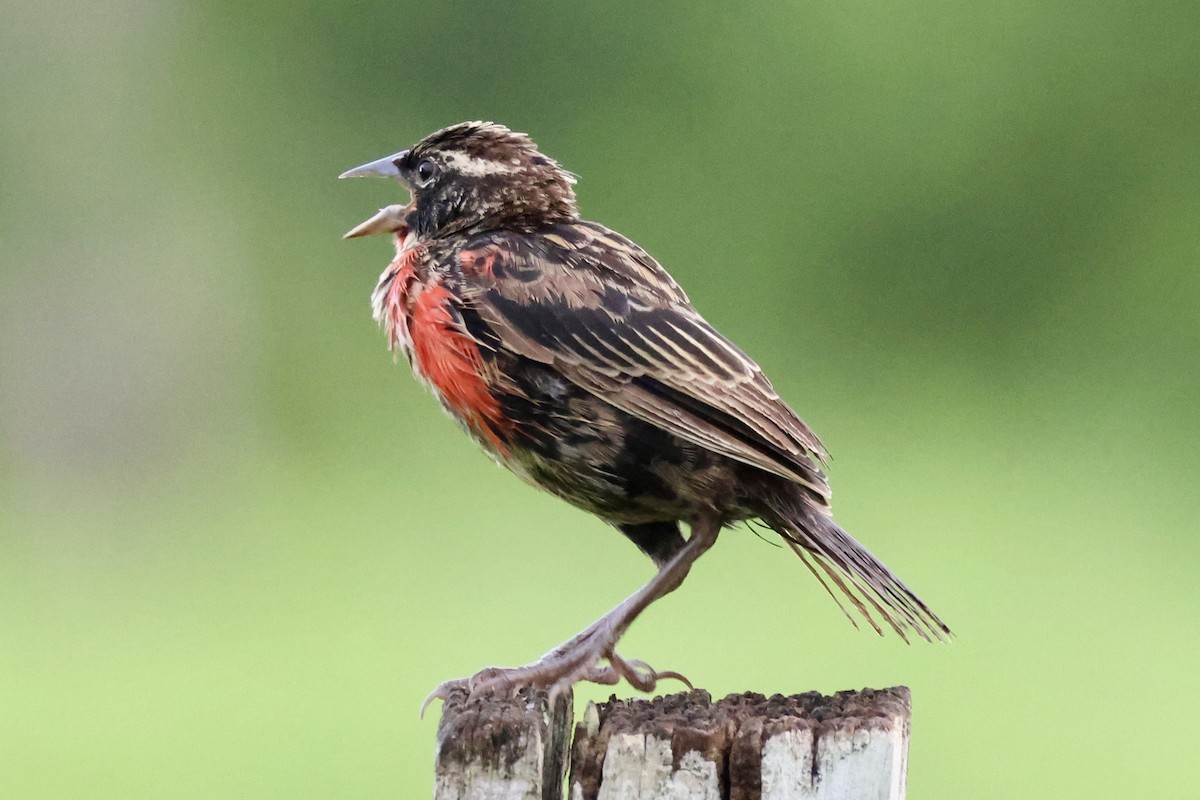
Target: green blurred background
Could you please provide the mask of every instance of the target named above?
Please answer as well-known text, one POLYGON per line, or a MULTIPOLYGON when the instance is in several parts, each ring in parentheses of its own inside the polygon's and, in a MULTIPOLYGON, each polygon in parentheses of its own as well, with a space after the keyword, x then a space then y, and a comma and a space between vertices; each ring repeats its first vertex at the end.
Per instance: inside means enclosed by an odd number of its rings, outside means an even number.
POLYGON ((911 685, 915 706, 909 783, 916 797, 1184 797, 1200 743, 1196 590, 1200 393, 1200 10, 1194 2, 1152 4, 1039 2, 938 3, 312 4, 118 1, 4 5, 0 64, 0 798, 427 797, 436 718, 417 721, 417 704, 435 683, 491 663, 524 663, 579 629, 649 577, 652 565, 617 533, 492 466, 389 357, 366 298, 390 253, 386 240, 340 241, 339 234, 403 193, 387 182, 336 182, 339 171, 405 147, 432 129, 464 119, 494 119, 529 133, 576 174, 584 213, 637 239, 672 271, 711 320, 753 354, 832 449, 838 518, 917 589, 958 632, 951 646, 910 645, 853 629, 793 556, 740 529, 727 533, 679 592, 654 607, 627 636, 625 652, 687 675, 714 694, 911 685))

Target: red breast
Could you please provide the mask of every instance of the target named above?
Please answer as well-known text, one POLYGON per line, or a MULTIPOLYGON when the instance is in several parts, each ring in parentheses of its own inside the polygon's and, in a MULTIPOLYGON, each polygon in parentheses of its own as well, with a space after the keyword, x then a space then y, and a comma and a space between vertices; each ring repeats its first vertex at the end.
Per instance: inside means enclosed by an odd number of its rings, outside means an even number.
POLYGON ((508 427, 497 400, 490 391, 483 374, 484 360, 474 339, 463 329, 453 294, 433 278, 423 281, 417 277, 415 267, 420 255, 420 246, 410 246, 403 249, 381 280, 381 289, 390 275, 391 281, 378 301, 377 315, 387 331, 389 347, 403 350, 417 376, 435 391, 444 406, 504 456, 509 452, 497 433, 508 427))

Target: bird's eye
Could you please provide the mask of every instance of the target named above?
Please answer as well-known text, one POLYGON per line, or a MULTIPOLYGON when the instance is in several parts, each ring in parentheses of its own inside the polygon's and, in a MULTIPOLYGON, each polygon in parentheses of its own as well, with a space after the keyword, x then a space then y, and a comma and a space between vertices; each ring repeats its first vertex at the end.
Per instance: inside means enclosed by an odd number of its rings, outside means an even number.
POLYGON ((436 175, 438 171, 437 163, 430 159, 425 159, 420 162, 416 169, 416 173, 418 185, 422 187, 428 186, 436 175))

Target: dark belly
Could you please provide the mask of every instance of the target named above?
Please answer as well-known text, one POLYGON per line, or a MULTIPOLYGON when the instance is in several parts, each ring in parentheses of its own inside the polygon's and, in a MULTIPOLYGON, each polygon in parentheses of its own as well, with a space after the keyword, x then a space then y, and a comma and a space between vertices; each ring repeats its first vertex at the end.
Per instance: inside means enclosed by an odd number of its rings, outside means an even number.
POLYGON ((731 506, 728 494, 736 484, 734 463, 620 410, 605 401, 575 386, 546 366, 522 359, 504 371, 515 383, 513 391, 499 396, 502 411, 512 425, 507 441, 511 453, 505 463, 522 478, 612 523, 638 523, 663 520, 689 520, 698 507, 731 506))

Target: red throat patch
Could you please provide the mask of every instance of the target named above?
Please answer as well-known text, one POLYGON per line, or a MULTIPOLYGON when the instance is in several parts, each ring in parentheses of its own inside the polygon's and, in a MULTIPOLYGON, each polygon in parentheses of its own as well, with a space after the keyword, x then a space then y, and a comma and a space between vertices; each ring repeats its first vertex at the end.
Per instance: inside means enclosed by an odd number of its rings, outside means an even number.
POLYGON ((414 370, 435 388, 447 406, 468 424, 470 428, 489 442, 503 455, 507 455, 507 449, 496 432, 506 428, 498 400, 491 394, 482 375, 483 359, 476 342, 460 329, 451 306, 452 294, 437 283, 422 287, 418 290, 407 321, 408 332, 411 338, 414 370))
POLYGON ((408 328, 408 315, 409 299, 416 277, 415 267, 420 258, 422 247, 413 244, 411 234, 396 235, 397 256, 384 271, 372 297, 373 316, 386 330, 388 348, 392 351, 403 350, 407 355, 411 346, 408 328))

